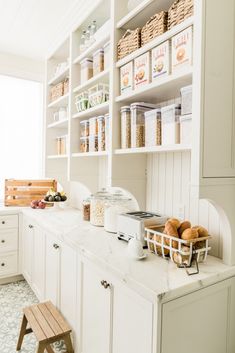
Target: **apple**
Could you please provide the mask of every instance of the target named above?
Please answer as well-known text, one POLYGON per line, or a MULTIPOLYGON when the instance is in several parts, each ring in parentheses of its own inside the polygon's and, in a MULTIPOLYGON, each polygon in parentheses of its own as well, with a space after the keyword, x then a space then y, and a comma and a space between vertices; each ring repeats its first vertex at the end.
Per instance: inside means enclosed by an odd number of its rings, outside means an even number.
POLYGON ((35 209, 38 207, 38 200, 32 200, 31 202, 31 206, 34 210, 35 209))
POLYGON ((43 209, 45 209, 46 205, 46 203, 42 201, 39 201, 38 206, 38 208, 43 209))

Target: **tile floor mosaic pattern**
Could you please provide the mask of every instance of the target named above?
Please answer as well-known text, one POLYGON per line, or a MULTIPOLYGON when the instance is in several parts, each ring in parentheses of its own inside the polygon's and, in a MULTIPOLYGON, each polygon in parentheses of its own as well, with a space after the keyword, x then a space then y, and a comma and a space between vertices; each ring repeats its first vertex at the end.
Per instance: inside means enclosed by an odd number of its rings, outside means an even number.
MULTIPOLYGON (((16 353, 16 345, 18 337, 22 316, 22 310, 24 307, 38 302, 36 297, 25 280, 16 282, 4 285, 0 285, 0 353, 16 353)), ((24 337, 21 353, 36 353, 36 340, 33 334, 29 334, 24 337)), ((55 345, 54 348, 55 353, 63 353, 67 351, 63 348, 63 344, 62 342, 55 345)))

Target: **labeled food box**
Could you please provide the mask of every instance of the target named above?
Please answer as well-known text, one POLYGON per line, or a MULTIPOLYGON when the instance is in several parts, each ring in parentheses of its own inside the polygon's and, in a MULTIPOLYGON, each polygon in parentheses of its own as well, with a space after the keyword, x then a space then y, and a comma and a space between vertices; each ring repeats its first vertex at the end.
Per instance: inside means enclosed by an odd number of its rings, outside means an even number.
POLYGON ((153 81, 158 78, 164 76, 169 75, 170 71, 170 46, 169 41, 166 41, 152 50, 152 63, 151 68, 152 66, 152 71, 151 75, 152 77, 152 81, 153 81))
POLYGON ((173 37, 172 40, 172 72, 174 72, 185 67, 188 67, 192 65, 193 57, 193 33, 192 26, 191 26, 173 37))
POLYGON ((150 83, 150 52, 148 52, 138 57, 134 60, 134 88, 137 89, 137 88, 150 83))
POLYGON ((128 63, 120 68, 120 80, 121 94, 132 91, 133 89, 133 63, 132 61, 128 63))

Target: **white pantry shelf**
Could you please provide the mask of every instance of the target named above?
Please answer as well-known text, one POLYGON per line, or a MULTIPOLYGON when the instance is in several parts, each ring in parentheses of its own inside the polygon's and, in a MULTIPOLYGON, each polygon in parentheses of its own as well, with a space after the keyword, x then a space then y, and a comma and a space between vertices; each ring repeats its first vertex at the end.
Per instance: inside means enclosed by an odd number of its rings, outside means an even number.
POLYGON ((147 147, 131 148, 125 149, 117 149, 115 150, 115 154, 128 154, 147 153, 158 153, 171 152, 190 151, 192 147, 190 146, 192 145, 176 144, 175 145, 163 146, 164 145, 159 146, 147 147))
POLYGON ((104 83, 108 82, 110 70, 108 68, 100 73, 94 76, 90 79, 75 88, 74 88, 73 92, 76 93, 85 90, 86 88, 95 84, 99 81, 103 80, 102 83, 104 83))
POLYGON ((158 102, 170 99, 175 96, 180 95, 180 88, 188 85, 192 83, 193 67, 188 67, 190 68, 185 69, 173 74, 161 78, 147 85, 141 87, 128 93, 120 95, 116 98, 116 102, 122 102, 131 103, 134 101, 141 101, 157 100, 158 102))
POLYGON ((50 159, 64 159, 68 157, 68 155, 67 154, 64 154, 60 155, 48 155, 47 158, 50 159))
POLYGON ((48 105, 48 108, 52 108, 56 107, 55 108, 64 106, 68 104, 69 94, 68 92, 67 94, 60 97, 56 100, 52 102, 48 105))
POLYGON ((89 57, 97 50, 103 47, 103 45, 107 43, 109 41, 110 37, 110 33, 106 33, 106 35, 93 43, 90 47, 83 52, 74 59, 73 63, 76 64, 80 63, 84 58, 89 57))
POLYGON ((86 152, 74 153, 73 152, 72 157, 92 157, 107 156, 108 154, 108 152, 106 151, 100 151, 96 152, 86 152))
POLYGON ((53 128, 66 128, 68 125, 68 119, 62 119, 64 120, 57 121, 50 124, 49 123, 47 127, 48 129, 53 128))
POLYGON ((183 22, 175 26, 170 30, 155 38, 151 41, 142 47, 140 48, 128 55, 118 61, 117 61, 116 65, 118 68, 133 60, 139 56, 150 50, 155 47, 162 43, 171 38, 175 35, 192 25, 193 25, 194 21, 194 17, 190 17, 183 22))
POLYGON ((54 85, 62 81, 66 78, 68 77, 69 71, 69 66, 67 66, 65 70, 54 77, 50 80, 49 79, 48 85, 54 85))
POLYGON ((88 117, 94 115, 101 115, 107 113, 109 110, 109 102, 105 102, 101 104, 83 111, 75 114, 74 113, 73 118, 83 118, 88 117))

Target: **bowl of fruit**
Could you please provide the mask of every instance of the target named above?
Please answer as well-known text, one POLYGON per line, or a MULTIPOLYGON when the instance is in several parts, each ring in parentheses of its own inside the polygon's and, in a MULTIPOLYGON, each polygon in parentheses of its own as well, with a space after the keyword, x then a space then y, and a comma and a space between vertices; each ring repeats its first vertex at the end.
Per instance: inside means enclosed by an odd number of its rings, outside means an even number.
POLYGON ((32 207, 30 208, 37 209, 45 209, 46 205, 46 203, 42 200, 32 200, 30 206, 32 207))
POLYGON ((55 191, 52 189, 50 189, 47 193, 45 197, 44 198, 43 202, 46 202, 44 203, 49 204, 60 207, 60 204, 64 203, 67 199, 65 192, 61 191, 62 192, 55 191))

